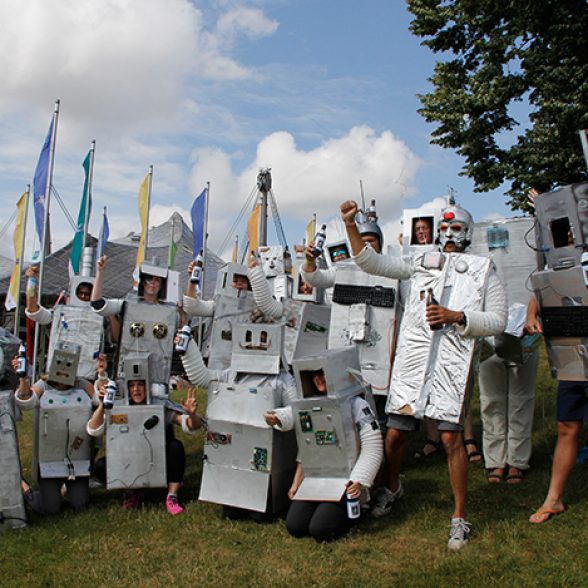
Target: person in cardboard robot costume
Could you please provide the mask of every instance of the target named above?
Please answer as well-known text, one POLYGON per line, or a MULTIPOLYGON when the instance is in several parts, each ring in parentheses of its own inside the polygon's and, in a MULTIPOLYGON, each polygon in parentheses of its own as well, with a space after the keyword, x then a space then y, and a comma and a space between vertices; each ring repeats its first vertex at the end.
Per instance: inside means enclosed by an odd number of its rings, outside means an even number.
POLYGON ((92 256, 93 248, 85 248, 81 274, 72 277, 70 283, 70 293, 65 304, 58 304, 52 311, 39 304, 37 288, 38 278, 38 267, 27 267, 26 307, 25 311, 27 318, 42 325, 51 325, 49 352, 46 363, 51 363, 51 355, 54 349, 56 340, 67 341, 80 345, 81 349, 77 375, 82 378, 92 379, 94 375, 94 362, 93 355, 97 349, 101 349, 104 336, 104 328, 103 319, 91 311, 90 300, 94 279, 91 275, 92 256))
POLYGON ((0 470, 2 474, 0 478, 0 510, 3 516, 3 524, 0 524, 0 532, 10 529, 24 527, 27 523, 23 494, 21 490, 21 468, 19 454, 16 422, 17 416, 14 404, 14 390, 17 380, 16 374, 11 366, 11 360, 19 349, 19 340, 7 330, 0 327, 0 470))
MULTIPOLYGON (((106 299, 102 297, 104 278, 108 258, 104 255, 99 259, 95 282, 91 297, 91 306, 98 315, 106 317, 116 316, 121 317, 121 332, 119 350, 119 359, 130 353, 146 353, 149 358, 150 397, 167 399, 175 334, 182 321, 179 310, 174 302, 167 302, 172 296, 171 292, 178 274, 158 265, 156 261, 142 263, 139 270, 137 294, 131 292, 126 299, 106 299)), ((123 378, 122 362, 119 360, 116 371, 117 378, 123 378)))
POLYGON ((553 375, 559 380, 557 391, 557 441, 554 453, 549 487, 542 506, 530 517, 530 523, 541 524, 565 511, 564 496, 567 483, 575 464, 584 423, 588 421, 588 351, 586 322, 588 313, 588 182, 560 187, 552 192, 539 195, 535 199, 537 245, 543 256, 537 272, 530 277, 534 292, 528 307, 526 330, 530 334, 543 333, 547 346, 548 358, 553 375))
POLYGON ((299 452, 296 474, 288 496, 293 500, 286 519, 286 526, 289 533, 296 537, 311 536, 320 542, 334 540, 342 536, 360 519, 361 505, 369 502, 369 491, 383 459, 383 442, 371 403, 371 391, 362 384, 357 347, 327 351, 294 361, 298 397, 290 406, 267 413, 265 421, 281 431, 296 430, 299 452))
POLYGON ((466 521, 467 473, 468 460, 463 442, 463 419, 467 393, 471 383, 471 369, 477 337, 501 334, 506 326, 506 302, 504 289, 492 268, 490 260, 464 253, 470 239, 473 218, 467 211, 451 202, 442 212, 438 228, 440 251, 427 253, 408 260, 378 255, 363 242, 355 221, 357 203, 347 200, 340 207, 356 263, 366 272, 410 281, 410 288, 398 339, 390 389, 386 409, 388 415, 386 442, 387 478, 385 491, 378 499, 374 511, 389 512, 394 502, 404 494, 399 477, 402 456, 409 432, 417 427, 418 420, 425 416, 438 421, 443 445, 447 455, 450 478, 455 501, 448 545, 449 549, 459 549, 467 543, 471 525, 466 521))
POLYGON ((54 514, 60 511, 62 502, 61 491, 62 485, 66 483, 68 500, 76 510, 88 505, 91 449, 90 439, 86 432, 85 425, 91 414, 94 391, 93 385, 87 381, 76 377, 80 353, 80 346, 66 341, 58 341, 53 351, 47 379, 40 379, 31 387, 27 376, 20 377, 15 399, 18 406, 25 410, 35 409, 33 457, 33 472, 38 482, 40 501, 35 500, 46 514, 54 514))
POLYGON ((219 370, 208 369, 204 364, 201 352, 192 338, 181 360, 189 380, 194 385, 208 388, 207 430, 204 448, 204 463, 199 500, 221 504, 226 518, 248 517, 258 522, 267 522, 287 507, 287 494, 295 469, 295 439, 293 435, 281 435, 267 425, 263 418, 265 412, 284 406, 295 397, 295 380, 281 365, 283 325, 249 323, 236 325, 233 331, 231 369, 219 370))
POLYGON ((143 498, 143 488, 168 487, 165 502, 167 511, 172 515, 181 514, 184 510, 178 499, 178 492, 183 482, 185 466, 185 453, 183 444, 174 436, 174 425, 180 427, 185 434, 191 434, 203 424, 198 414, 194 388, 182 386, 187 395, 180 406, 168 400, 151 397, 150 391, 148 354, 129 354, 123 358, 124 379, 118 381, 124 396, 105 407, 105 391, 101 391, 100 404, 87 424, 87 433, 94 437, 106 436, 106 459, 102 466, 106 471, 106 481, 108 489, 125 489, 123 508, 130 509, 139 506, 143 498))
MULTIPOLYGON (((363 377, 366 383, 370 385, 374 396, 377 413, 383 427, 385 422, 385 405, 390 379, 392 345, 394 336, 396 316, 397 280, 379 276, 375 277, 360 270, 350 258, 338 261, 325 270, 316 267, 317 252, 311 243, 305 250, 306 262, 301 271, 301 277, 311 285, 332 288, 331 318, 329 332, 328 349, 334 349, 354 345, 358 346, 363 377)), ((381 253, 384 243, 384 237, 379 225, 374 200, 366 213, 361 212, 358 216, 357 228, 362 241, 372 247, 375 252, 381 253)))

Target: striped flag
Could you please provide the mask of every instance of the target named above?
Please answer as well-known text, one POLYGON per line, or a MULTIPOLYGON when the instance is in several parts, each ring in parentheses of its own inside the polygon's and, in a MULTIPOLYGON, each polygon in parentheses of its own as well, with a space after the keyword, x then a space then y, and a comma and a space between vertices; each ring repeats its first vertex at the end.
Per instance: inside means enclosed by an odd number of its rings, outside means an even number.
POLYGON ((25 202, 26 204, 27 191, 20 198, 17 203, 17 211, 16 224, 13 236, 13 242, 15 257, 15 263, 11 274, 9 286, 5 302, 5 306, 6 310, 13 310, 18 305, 18 294, 20 274, 20 269, 22 262, 20 258, 23 245, 26 210, 25 202))
POLYGON ((535 198, 540 194, 538 190, 534 188, 532 188, 528 191, 527 196, 527 203, 531 208, 535 209, 535 198))

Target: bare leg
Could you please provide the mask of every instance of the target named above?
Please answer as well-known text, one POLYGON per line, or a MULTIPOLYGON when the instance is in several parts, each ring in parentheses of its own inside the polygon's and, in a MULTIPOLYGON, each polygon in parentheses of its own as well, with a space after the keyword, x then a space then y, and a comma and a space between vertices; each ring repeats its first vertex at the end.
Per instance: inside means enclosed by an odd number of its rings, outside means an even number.
POLYGON ((397 429, 389 428, 386 435, 385 444, 386 468, 386 486, 390 491, 395 492, 399 486, 399 477, 401 465, 403 460, 406 447, 406 443, 409 432, 397 429))
POLYGON ((454 511, 453 518, 466 518, 467 487, 468 479, 468 460, 463 441, 463 434, 458 431, 441 431, 441 439, 445 449, 447 456, 449 475, 454 497, 454 511))
MULTIPOLYGON (((563 497, 567 481, 574 466, 579 446, 579 441, 583 423, 580 421, 558 421, 558 436, 554 455, 549 489, 545 500, 540 510, 545 509, 560 512, 564 511, 563 497)), ((545 516, 539 516, 533 515, 530 521, 540 523, 550 518, 550 514, 546 512, 545 516)))

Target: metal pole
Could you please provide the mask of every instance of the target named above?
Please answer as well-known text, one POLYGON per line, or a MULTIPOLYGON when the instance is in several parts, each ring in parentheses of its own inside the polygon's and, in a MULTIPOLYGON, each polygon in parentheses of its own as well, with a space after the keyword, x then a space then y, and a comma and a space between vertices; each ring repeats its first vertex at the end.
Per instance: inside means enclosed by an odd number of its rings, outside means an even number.
POLYGON ((145 232, 145 237, 143 247, 143 260, 146 260, 146 257, 148 245, 149 221, 149 217, 151 197, 152 186, 153 170, 153 165, 150 165, 148 175, 149 175, 148 182, 147 207, 146 221, 145 232))
MULTIPOLYGON (((41 306, 42 302, 42 292, 44 276, 44 269, 46 253, 48 233, 50 195, 51 191, 55 152, 55 142, 58 123, 60 102, 58 99, 55 104, 54 114, 53 129, 48 166, 48 177, 45 191, 44 206, 44 218, 43 235, 41 247, 41 261, 39 273, 38 290, 38 301, 41 306)), ((38 358, 38 350, 40 334, 40 327, 39 323, 35 323, 34 349, 33 352, 33 382, 37 379, 38 374, 40 370, 37 364, 38 358)))

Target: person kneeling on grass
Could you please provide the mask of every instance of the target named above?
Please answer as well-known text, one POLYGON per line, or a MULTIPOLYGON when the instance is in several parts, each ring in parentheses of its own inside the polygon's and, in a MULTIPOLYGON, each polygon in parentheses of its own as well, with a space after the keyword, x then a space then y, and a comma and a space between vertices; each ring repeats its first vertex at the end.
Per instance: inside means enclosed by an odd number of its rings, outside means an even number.
MULTIPOLYGON (((171 515, 181 514, 184 509, 178 501, 178 492, 183 481, 185 466, 185 453, 183 444, 174 435, 173 425, 181 427, 184 432, 190 433, 202 426, 201 418, 197 413, 198 404, 195 395, 195 389, 182 380, 178 379, 178 386, 187 391, 187 397, 180 403, 187 414, 183 415, 166 406, 165 413, 165 436, 167 480, 167 494, 165 502, 167 510, 171 515)), ((101 437, 104 432, 105 425, 104 388, 100 393, 100 404, 93 414, 87 425, 87 431, 90 436, 101 437)), ((147 403, 145 380, 130 380, 128 384, 129 405, 143 405, 147 403)), ((127 493, 122 508, 131 509, 137 507, 141 502, 143 497, 142 490, 132 490, 127 493)))

